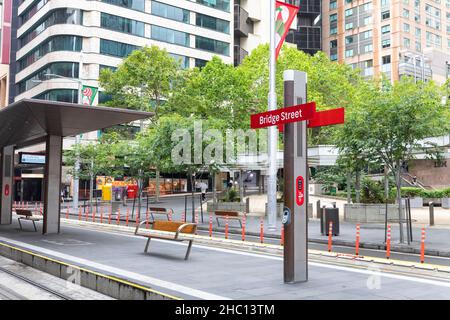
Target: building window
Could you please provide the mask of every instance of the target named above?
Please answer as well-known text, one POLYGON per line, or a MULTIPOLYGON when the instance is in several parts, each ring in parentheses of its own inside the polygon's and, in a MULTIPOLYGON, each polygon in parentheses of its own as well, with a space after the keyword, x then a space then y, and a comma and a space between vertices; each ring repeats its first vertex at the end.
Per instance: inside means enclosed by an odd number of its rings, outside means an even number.
POLYGON ((372 10, 372 2, 368 2, 366 3, 362 5, 361 4, 361 9, 364 11, 368 11, 372 10))
POLYGON ((158 2, 154 1, 152 1, 152 15, 154 15, 181 22, 188 23, 190 22, 190 12, 187 10, 176 7, 158 2))
POLYGON ((353 15, 353 9, 349 9, 345 10, 345 16, 348 17, 353 15))
POLYGON ((39 70, 17 84, 19 94, 27 91, 38 85, 43 81, 48 80, 47 74, 52 74, 68 78, 79 78, 79 62, 55 62, 57 63, 52 63, 39 70))
POLYGON ((100 0, 103 2, 119 6, 127 8, 141 11, 145 11, 145 0, 100 0))
POLYGON ((329 5, 329 9, 332 10, 336 9, 337 7, 337 1, 335 0, 331 0, 329 5))
POLYGON ((351 4, 352 2, 352 0, 345 0, 346 4, 351 4))
POLYGON ((403 9, 403 14, 402 14, 404 18, 409 18, 409 10, 405 9, 403 9))
POLYGON ((345 30, 353 29, 353 22, 349 22, 351 23, 346 23, 345 26, 345 30))
POLYGON ((381 44, 382 46, 382 48, 389 48, 391 44, 390 39, 385 39, 387 40, 382 40, 381 44))
POLYGON ((388 9, 387 11, 383 11, 381 14, 381 18, 382 20, 389 19, 390 17, 390 12, 388 9))
POLYGON ((198 13, 196 13, 196 25, 205 28, 225 33, 229 33, 230 31, 230 24, 228 21, 209 16, 198 13))
POLYGON ((353 57, 354 53, 354 50, 352 49, 347 50, 345 52, 345 56, 346 58, 351 57, 353 57))
POLYGON ((352 36, 347 36, 346 38, 345 36, 345 41, 346 45, 351 44, 354 42, 354 37, 352 36))
POLYGON ((415 29, 415 36, 418 38, 422 37, 421 36, 421 29, 417 27, 415 29))
POLYGON ((165 42, 179 45, 184 46, 189 46, 190 44, 190 35, 186 33, 154 25, 152 25, 151 28, 151 37, 152 39, 165 42))
POLYGON ((188 69, 189 67, 189 57, 184 56, 176 54, 170 53, 169 54, 170 56, 176 60, 183 69, 188 69))
POLYGON ((420 14, 416 13, 415 12, 415 17, 414 18, 415 22, 420 23, 420 14))
POLYGON ((108 14, 101 12, 101 27, 107 29, 111 30, 130 34, 143 37, 144 35, 144 23, 139 21, 133 20, 130 19, 108 14))
POLYGON ((403 26, 403 31, 409 33, 410 31, 410 25, 406 23, 404 23, 403 26))
POLYGON ((366 26, 372 24, 372 16, 368 16, 368 17, 363 18, 363 26, 366 26))
POLYGON ((330 22, 338 21, 337 20, 337 16, 338 18, 337 14, 334 14, 330 15, 330 22))
POLYGON ((78 103, 78 90, 72 89, 52 89, 54 90, 49 90, 33 98, 41 100, 54 101, 72 103, 78 103))
POLYGON ((208 62, 207 60, 197 59, 195 59, 195 67, 200 68, 201 68, 205 67, 208 62))
POLYGON ((40 0, 32 5, 23 12, 20 16, 20 26, 22 25, 37 13, 49 0, 40 0))
POLYGON ((371 44, 366 44, 368 45, 364 45, 363 48, 363 53, 365 53, 372 52, 373 50, 373 45, 371 44))
POLYGON ((128 56, 133 51, 137 49, 138 49, 138 47, 134 45, 127 44, 109 40, 101 39, 100 42, 100 54, 109 55, 122 58, 128 56))
POLYGON ((410 48, 410 39, 408 38, 404 38, 403 45, 404 43, 404 47, 409 48, 410 48))
POLYGON ((337 59, 337 54, 331 54, 330 57, 331 62, 332 61, 336 61, 337 59))
POLYGON ((337 40, 333 40, 331 41, 330 42, 330 48, 337 48, 337 40))
POLYGON ((78 9, 62 8, 64 9, 57 9, 51 12, 45 16, 43 20, 32 29, 26 32, 19 40, 19 48, 24 46, 48 28, 54 25, 61 24, 67 24, 82 25, 82 20, 83 12, 78 9))
POLYGON ((362 33, 361 34, 361 39, 364 40, 368 39, 372 37, 372 30, 367 30, 369 31, 366 31, 362 33))
POLYGON ((223 11, 230 12, 230 0, 196 0, 196 2, 201 4, 209 6, 223 11))
POLYGON ((18 61, 18 70, 20 71, 24 69, 40 59, 47 54, 51 52, 60 51, 71 51, 80 52, 82 48, 82 38, 77 36, 63 35, 59 36, 56 36, 48 39, 35 48, 29 53, 18 61))
POLYGON ((332 27, 334 28, 330 28, 330 35, 338 34, 337 33, 337 27, 332 27))
POLYGON ((213 52, 227 56, 229 55, 229 44, 224 42, 199 36, 196 36, 195 48, 213 52))
POLYGON ((419 9, 420 7, 420 0, 415 0, 414 3, 416 9, 419 9))
POLYGON ((384 25, 386 26, 382 26, 381 29, 381 33, 384 34, 390 33, 390 25, 384 25))
POLYGON ((382 7, 387 6, 391 5, 390 4, 390 0, 381 0, 381 5, 382 7))
POLYGON ((408 5, 409 5, 409 0, 403 0, 403 4, 408 5))
POLYGON ((416 51, 421 52, 421 43, 420 42, 416 42, 415 48, 416 46, 416 51))
POLYGON ((389 55, 385 56, 383 56, 382 59, 382 63, 383 65, 390 64, 391 62, 391 56, 389 55))

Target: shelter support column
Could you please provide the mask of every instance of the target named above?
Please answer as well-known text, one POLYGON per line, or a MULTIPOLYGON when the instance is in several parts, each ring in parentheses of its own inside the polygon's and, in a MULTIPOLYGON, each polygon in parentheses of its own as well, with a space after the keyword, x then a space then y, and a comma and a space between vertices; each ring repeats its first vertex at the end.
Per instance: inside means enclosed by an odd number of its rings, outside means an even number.
POLYGON ((7 225, 12 223, 12 203, 13 187, 14 165, 14 146, 7 146, 2 149, 1 164, 1 181, 2 187, 1 192, 1 204, 0 225, 7 225))
POLYGON ((44 210, 43 234, 54 234, 60 232, 60 204, 61 182, 62 158, 62 137, 60 136, 49 135, 46 139, 46 160, 45 171, 44 210))

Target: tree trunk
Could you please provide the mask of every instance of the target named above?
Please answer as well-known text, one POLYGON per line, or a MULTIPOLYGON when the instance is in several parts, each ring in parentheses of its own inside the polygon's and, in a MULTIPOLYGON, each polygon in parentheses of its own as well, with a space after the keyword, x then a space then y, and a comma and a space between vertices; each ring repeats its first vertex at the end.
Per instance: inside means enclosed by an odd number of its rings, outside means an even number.
POLYGON ((91 163, 90 180, 90 185, 89 202, 90 212, 93 212, 92 207, 93 194, 94 180, 94 175, 93 168, 94 164, 92 160, 91 163))
POLYGON ((401 191, 401 171, 400 160, 397 160, 396 175, 395 174, 396 180, 397 197, 398 207, 399 226, 400 230, 399 228, 400 243, 404 243, 403 231, 402 212, 401 191))
POLYGON ((359 171, 357 171, 356 174, 355 188, 356 196, 356 203, 360 203, 360 188, 361 172, 359 171))
POLYGON ((216 204, 217 202, 217 197, 216 180, 216 173, 212 173, 212 177, 213 193, 213 203, 216 204))
POLYGON ((156 173, 156 179, 155 196, 155 201, 158 202, 159 202, 160 194, 160 172, 157 168, 156 173))
POLYGON ((385 197, 386 201, 388 200, 389 196, 389 181, 388 176, 389 178, 388 170, 388 166, 386 166, 384 167, 384 171, 385 187, 384 185, 385 189, 385 197))
POLYGON ((350 170, 347 174, 347 203, 350 204, 352 199, 351 194, 351 173, 350 170))
POLYGON ((194 223, 195 223, 195 175, 190 172, 189 173, 189 174, 191 182, 191 194, 192 214, 192 218, 191 222, 194 223))

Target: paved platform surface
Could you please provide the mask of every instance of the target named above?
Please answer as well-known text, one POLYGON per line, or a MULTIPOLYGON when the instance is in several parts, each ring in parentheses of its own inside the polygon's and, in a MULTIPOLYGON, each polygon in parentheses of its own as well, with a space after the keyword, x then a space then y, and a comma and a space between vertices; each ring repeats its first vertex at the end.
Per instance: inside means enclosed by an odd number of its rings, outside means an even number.
POLYGON ((316 260, 310 262, 309 282, 292 285, 283 285, 282 272, 282 258, 278 257, 203 246, 194 244, 190 260, 184 261, 185 244, 161 241, 152 241, 149 254, 142 253, 146 239, 129 235, 64 226, 61 234, 44 236, 39 233, 20 231, 15 218, 12 226, 0 226, 0 241, 41 253, 48 256, 136 282, 186 299, 450 299, 450 283, 447 279, 437 280, 430 276, 417 278, 407 274, 401 274, 371 264, 365 265, 356 262, 351 266, 316 260))

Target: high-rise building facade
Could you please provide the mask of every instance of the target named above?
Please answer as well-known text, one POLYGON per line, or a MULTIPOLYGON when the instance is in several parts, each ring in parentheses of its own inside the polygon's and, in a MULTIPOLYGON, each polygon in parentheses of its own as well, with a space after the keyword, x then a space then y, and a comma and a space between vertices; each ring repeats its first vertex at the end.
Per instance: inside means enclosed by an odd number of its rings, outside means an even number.
MULTIPOLYGON (((71 102, 78 102, 77 92, 80 84, 98 87, 99 72, 104 68, 114 68, 133 50, 146 45, 156 45, 165 49, 186 68, 203 65, 215 55, 220 56, 225 63, 233 63, 233 1, 229 0, 102 0, 21 0, 14 1, 13 12, 13 45, 11 56, 14 63, 11 67, 12 84, 10 102, 26 98, 35 98, 71 102)), ((100 92, 93 104, 101 103, 106 97, 100 92)))
POLYGON ((327 0, 322 3, 323 11, 322 17, 323 23, 323 50, 328 54, 332 60, 348 64, 361 69, 364 76, 378 76, 383 73, 392 80, 397 80, 404 75, 412 76, 417 79, 428 80, 432 78, 439 82, 447 78, 447 65, 445 56, 449 57, 450 43, 450 0, 444 0, 327 0))
POLYGON ((12 5, 12 0, 0 0, 0 66, 0 108, 4 107, 8 105, 9 97, 8 99, 9 91, 9 72, 10 58, 11 36, 12 5))

